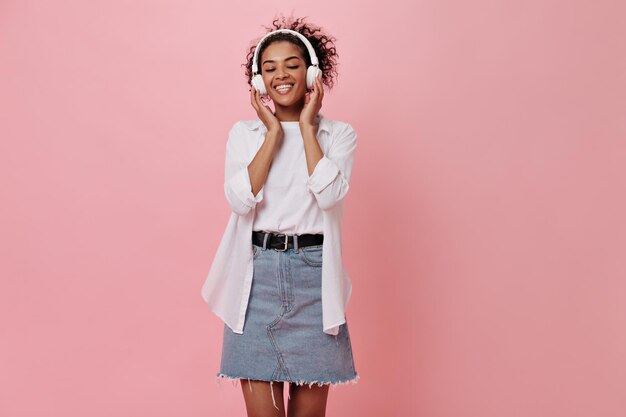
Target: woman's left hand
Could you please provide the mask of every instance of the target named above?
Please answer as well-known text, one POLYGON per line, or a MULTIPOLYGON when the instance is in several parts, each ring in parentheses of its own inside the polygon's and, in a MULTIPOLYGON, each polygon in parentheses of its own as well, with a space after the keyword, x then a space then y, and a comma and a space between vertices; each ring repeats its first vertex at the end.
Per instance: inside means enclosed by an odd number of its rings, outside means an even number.
POLYGON ((315 79, 312 92, 305 95, 305 103, 300 115, 299 121, 301 125, 315 125, 315 118, 322 106, 322 101, 324 94, 323 87, 320 74, 315 79))

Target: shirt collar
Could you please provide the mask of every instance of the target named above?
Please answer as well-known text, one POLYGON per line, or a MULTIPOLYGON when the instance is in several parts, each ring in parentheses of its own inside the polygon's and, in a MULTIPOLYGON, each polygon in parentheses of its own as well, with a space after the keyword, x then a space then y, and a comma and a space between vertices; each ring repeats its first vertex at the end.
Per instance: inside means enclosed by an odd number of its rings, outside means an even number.
MULTIPOLYGON (((330 127, 331 121, 326 118, 323 114, 318 112, 315 118, 318 124, 318 130, 325 130, 327 133, 331 133, 331 129, 330 127)), ((264 123, 259 119, 255 119, 253 120, 246 120, 242 121, 245 126, 250 130, 255 130, 261 127, 265 130, 266 129, 264 123)))

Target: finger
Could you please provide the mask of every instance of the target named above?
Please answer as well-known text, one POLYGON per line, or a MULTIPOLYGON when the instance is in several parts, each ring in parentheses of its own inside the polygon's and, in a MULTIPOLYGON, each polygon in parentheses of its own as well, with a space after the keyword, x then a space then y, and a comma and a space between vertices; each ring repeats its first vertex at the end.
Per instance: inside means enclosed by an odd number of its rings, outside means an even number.
POLYGON ((256 101, 259 111, 263 112, 264 111, 263 108, 267 108, 267 107, 262 99, 261 93, 258 91, 257 90, 255 97, 256 101))
POLYGON ((268 105, 267 102, 268 104, 270 100, 269 99, 267 96, 263 96, 263 99, 259 94, 259 100, 262 106, 267 109, 271 112, 271 110, 268 105))
POLYGON ((319 86, 319 85, 316 80, 315 84, 314 93, 314 98, 316 102, 319 100, 321 92, 319 86))
POLYGON ((261 112, 266 113, 264 114, 271 117, 272 113, 271 109, 270 108, 266 103, 265 105, 265 101, 261 99, 261 97, 260 92, 258 95, 259 105, 261 112))
POLYGON ((319 85, 320 98, 322 98, 324 94, 323 84, 322 83, 321 76, 319 76, 317 77, 318 87, 319 85))
POLYGON ((255 95, 255 90, 253 86, 250 92, 250 102, 254 109, 256 110, 255 95))
POLYGON ((251 97, 251 103, 253 107, 257 112, 259 111, 259 107, 258 102, 256 97, 257 95, 257 90, 253 87, 252 86, 251 97))

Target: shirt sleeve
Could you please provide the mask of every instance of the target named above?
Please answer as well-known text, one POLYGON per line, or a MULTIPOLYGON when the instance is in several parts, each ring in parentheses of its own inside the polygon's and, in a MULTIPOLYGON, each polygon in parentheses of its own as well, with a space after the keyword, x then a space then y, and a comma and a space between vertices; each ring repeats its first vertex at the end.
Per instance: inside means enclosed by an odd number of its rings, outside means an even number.
POLYGON ((357 139, 357 134, 351 125, 346 123, 339 131, 333 139, 327 153, 318 162, 313 172, 309 177, 307 181, 307 187, 314 194, 319 206, 323 210, 328 210, 332 208, 345 197, 349 189, 349 182, 353 165, 357 139))
POLYGON ((258 192, 256 196, 252 193, 252 187, 248 171, 247 148, 251 145, 244 142, 249 138, 242 134, 240 123, 238 121, 230 130, 226 146, 225 167, 225 176, 224 189, 226 197, 232 211, 239 215, 245 215, 257 205, 263 198, 263 188, 258 192))

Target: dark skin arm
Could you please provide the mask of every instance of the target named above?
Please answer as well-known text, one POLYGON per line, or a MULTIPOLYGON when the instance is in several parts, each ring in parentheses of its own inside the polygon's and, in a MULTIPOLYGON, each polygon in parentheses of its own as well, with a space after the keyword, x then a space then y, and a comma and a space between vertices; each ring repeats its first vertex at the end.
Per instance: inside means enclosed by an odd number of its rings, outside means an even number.
POLYGON ((248 171, 252 188, 252 193, 256 196, 263 186, 265 184, 274 155, 283 137, 283 131, 279 121, 272 112, 270 108, 262 103, 258 91, 252 86, 251 93, 251 103, 259 117, 268 129, 264 141, 256 155, 248 166, 248 171))
MULTIPOLYGON (((264 141, 256 155, 248 166, 248 171, 252 188, 252 193, 256 196, 263 186, 267 178, 275 152, 283 138, 283 131, 279 121, 268 106, 262 103, 258 91, 252 86, 251 93, 251 103, 261 120, 268 130, 264 141)), ((317 127, 313 122, 322 105, 323 89, 321 78, 318 76, 315 81, 313 91, 305 97, 305 103, 299 119, 299 123, 303 140, 309 177, 312 174, 318 162, 324 155, 317 139, 317 127)))
POLYGON ((307 163, 308 175, 311 176, 317 164, 324 155, 317 139, 317 126, 314 125, 314 120, 322 106, 322 101, 324 94, 321 77, 316 77, 312 92, 305 97, 305 104, 300 115, 299 123, 304 145, 305 154, 307 163))

